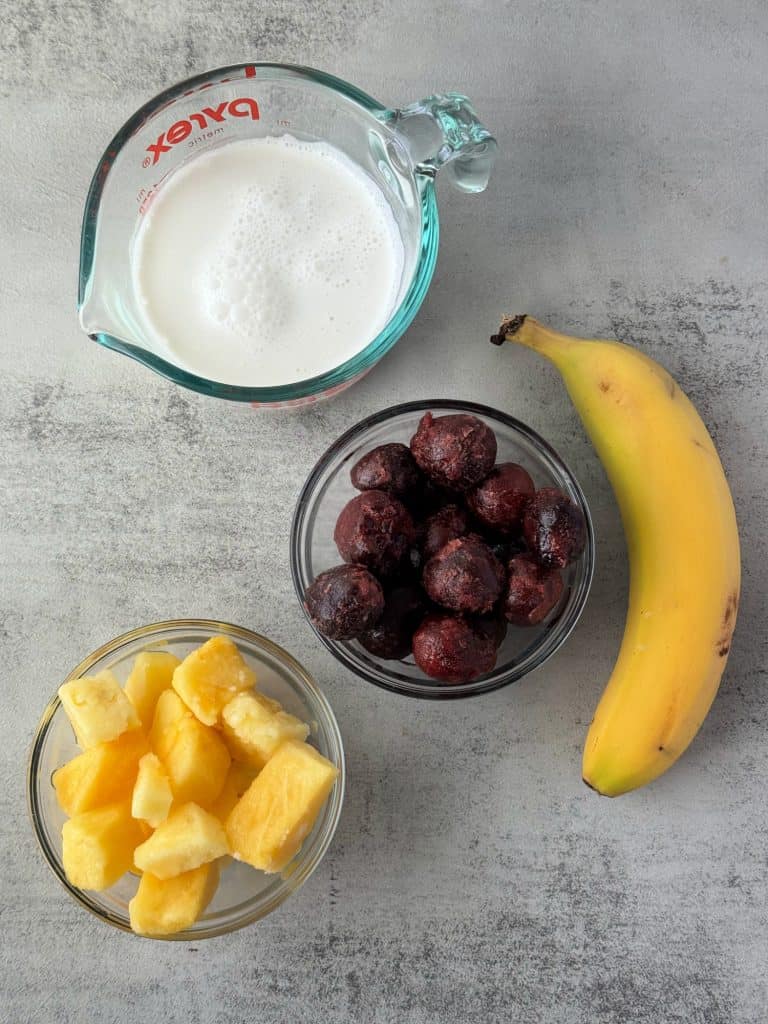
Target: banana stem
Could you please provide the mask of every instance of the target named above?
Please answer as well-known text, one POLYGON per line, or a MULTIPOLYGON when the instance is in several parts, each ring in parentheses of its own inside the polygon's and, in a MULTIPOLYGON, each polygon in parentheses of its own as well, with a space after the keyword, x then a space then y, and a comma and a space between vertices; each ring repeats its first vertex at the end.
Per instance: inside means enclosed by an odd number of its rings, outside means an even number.
POLYGON ((538 352, 552 359, 563 354, 580 340, 557 332, 539 322, 533 317, 524 314, 505 318, 500 325, 499 332, 490 338, 491 344, 500 345, 505 341, 517 342, 538 352))

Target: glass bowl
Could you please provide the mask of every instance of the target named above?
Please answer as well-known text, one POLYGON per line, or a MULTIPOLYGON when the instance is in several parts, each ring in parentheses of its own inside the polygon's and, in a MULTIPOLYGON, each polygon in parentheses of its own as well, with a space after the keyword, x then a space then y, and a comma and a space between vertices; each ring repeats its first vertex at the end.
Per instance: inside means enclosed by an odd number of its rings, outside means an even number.
POLYGON ((359 493, 351 486, 349 470, 361 456, 380 444, 395 442, 409 443, 424 412, 473 414, 487 423, 496 434, 498 445, 497 460, 518 462, 530 473, 537 487, 554 486, 565 492, 582 509, 587 527, 587 541, 581 557, 563 572, 564 592, 556 609, 539 626, 523 628, 510 626, 498 654, 497 664, 491 673, 466 684, 445 684, 430 679, 415 665, 412 656, 402 661, 388 661, 371 654, 356 641, 336 641, 315 632, 335 657, 352 672, 383 688, 410 696, 431 699, 453 699, 486 693, 517 680, 544 663, 564 643, 574 627, 586 602, 594 571, 594 533, 590 514, 583 492, 574 476, 551 446, 525 424, 497 410, 469 402, 446 400, 427 400, 398 405, 367 418, 348 430, 325 452, 311 472, 298 499, 291 530, 291 568, 297 596, 303 608, 305 591, 320 572, 342 562, 333 540, 335 521, 346 502, 359 493))
MULTIPOLYGON (((200 940, 233 931, 260 919, 279 906, 310 877, 330 844, 340 816, 345 784, 343 743, 331 707, 305 669, 283 649, 262 636, 237 626, 214 621, 189 619, 154 623, 117 637, 84 659, 62 683, 108 668, 124 684, 136 653, 147 650, 166 650, 182 658, 214 635, 230 636, 247 662, 257 673, 259 690, 279 701, 290 712, 311 724, 309 741, 339 769, 339 778, 312 830, 296 856, 282 874, 266 874, 231 859, 223 869, 218 890, 202 918, 191 927, 167 938, 180 941, 200 940)), ((100 919, 125 931, 130 931, 128 904, 138 886, 138 877, 127 873, 110 889, 100 892, 79 890, 67 881, 62 864, 62 829, 66 816, 57 803, 52 781, 52 772, 80 752, 59 698, 55 695, 44 711, 33 741, 28 771, 28 800, 34 831, 50 868, 71 896, 100 919)))

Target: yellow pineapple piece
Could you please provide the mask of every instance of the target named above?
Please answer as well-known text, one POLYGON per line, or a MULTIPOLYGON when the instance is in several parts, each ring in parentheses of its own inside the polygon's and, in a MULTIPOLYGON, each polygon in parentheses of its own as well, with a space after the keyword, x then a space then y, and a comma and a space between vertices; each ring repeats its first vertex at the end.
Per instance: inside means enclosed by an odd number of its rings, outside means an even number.
MULTIPOLYGON (((141 830, 142 842, 144 841, 152 835, 154 830, 147 822, 140 819, 135 819, 141 830)), ((143 873, 140 868, 136 865, 135 861, 132 857, 131 873, 135 875, 141 876, 143 873)))
POLYGON ((234 785, 228 774, 223 787, 219 795, 210 807, 210 811, 224 824, 228 816, 231 811, 240 798, 234 785))
POLYGON ((263 767, 280 744, 286 739, 305 740, 309 733, 309 726, 287 712, 276 702, 254 691, 240 693, 227 704, 221 712, 222 723, 221 728, 228 747, 233 757, 259 768, 263 767))
POLYGON ((233 641, 223 636, 216 636, 188 655, 176 669, 173 676, 173 688, 201 722, 209 726, 215 725, 222 709, 238 692, 251 688, 256 682, 255 674, 246 663, 233 641))
POLYGON ((223 826, 217 818, 194 803, 187 803, 172 811, 167 820, 144 842, 135 850, 134 857, 136 865, 141 871, 150 873, 163 880, 173 877, 212 861, 228 853, 226 837, 223 826))
POLYGON ((191 715, 178 721, 170 727, 173 732, 162 760, 169 777, 175 799, 180 803, 193 802, 208 808, 221 792, 231 761, 227 748, 216 731, 204 725, 191 715))
POLYGON ((143 874, 135 896, 129 903, 129 910, 131 927, 134 932, 145 935, 170 935, 188 928, 201 916, 215 893, 219 877, 218 863, 207 863, 174 877, 163 880, 149 873, 143 874))
POLYGON ((136 657, 130 674, 125 685, 125 692, 136 709, 144 729, 149 730, 152 724, 156 704, 161 693, 171 687, 173 673, 176 667, 181 663, 179 659, 167 652, 148 651, 139 653, 136 657))
POLYGON ((74 758, 54 773, 52 780, 60 806, 68 816, 73 816, 100 806, 129 798, 136 779, 140 759, 149 750, 146 738, 140 729, 133 729, 110 741, 97 744, 74 758))
POLYGON ((153 750, 161 759, 169 776, 174 796, 179 803, 192 801, 208 808, 221 792, 230 762, 230 756, 224 743, 216 731, 203 725, 192 713, 174 690, 166 690, 159 697, 150 734, 150 743, 153 750))
POLYGON ((235 805, 248 788, 258 773, 258 770, 241 762, 233 761, 231 765, 220 794, 211 806, 211 812, 224 822, 235 805))
POLYGON ((156 705, 149 737, 150 747, 163 760, 175 739, 177 724, 184 719, 189 719, 193 717, 191 712, 173 689, 167 689, 159 697, 156 705))
POLYGON ((139 727, 141 723, 135 709, 111 672, 104 670, 91 677, 86 677, 63 684, 58 691, 59 698, 74 730, 79 745, 84 750, 103 742, 115 739, 124 732, 139 727))
POLYGON ((281 871, 293 857, 310 831, 338 776, 337 768, 312 747, 303 742, 288 740, 281 744, 229 815, 225 826, 232 856, 266 872, 281 871))
POLYGON ((67 878, 72 885, 82 889, 101 890, 111 887, 126 871, 132 869, 134 852, 144 839, 144 833, 140 823, 130 815, 130 801, 122 801, 76 815, 65 822, 62 831, 62 861, 67 878))
POLYGON ((249 765, 239 762, 233 762, 230 767, 230 771, 228 776, 232 781, 233 785, 239 796, 244 794, 258 774, 259 770, 249 765))
POLYGON ((168 816, 173 800, 173 794, 168 776, 160 760, 155 754, 151 752, 144 755, 138 763, 138 772, 133 790, 131 809, 133 817, 145 821, 153 828, 157 828, 168 816))

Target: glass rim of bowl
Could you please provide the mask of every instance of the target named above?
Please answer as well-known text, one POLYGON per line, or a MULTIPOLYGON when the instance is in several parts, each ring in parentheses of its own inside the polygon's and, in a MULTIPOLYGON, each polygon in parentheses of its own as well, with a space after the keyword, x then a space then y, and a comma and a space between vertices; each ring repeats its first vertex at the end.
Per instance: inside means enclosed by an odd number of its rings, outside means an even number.
MULTIPOLYGON (((323 726, 332 747, 329 758, 340 771, 328 801, 327 823, 309 850, 303 846, 285 870, 273 876, 277 883, 273 892, 262 903, 261 896, 254 898, 256 905, 251 911, 245 911, 234 920, 200 927, 204 917, 193 926, 175 934, 148 937, 165 941, 197 941, 233 932, 256 922, 276 909, 312 875, 330 846, 340 818, 345 793, 346 769, 342 737, 332 708, 313 677, 290 653, 270 639, 249 629, 219 620, 190 618, 159 621, 135 628, 112 639, 82 660, 62 681, 60 685, 84 675, 99 662, 137 640, 153 638, 159 634, 184 630, 198 630, 231 636, 267 653, 282 664, 322 713, 323 726)), ((27 768, 27 806, 35 837, 49 868, 72 898, 97 918, 125 932, 145 938, 132 930, 128 921, 98 905, 87 890, 80 890, 67 880, 60 858, 50 845, 42 824, 44 816, 40 806, 37 786, 44 743, 56 714, 61 708, 61 701, 56 693, 45 707, 32 739, 27 768)))
POLYGON ((495 691, 519 680, 545 663, 567 640, 573 631, 587 602, 595 570, 595 534, 591 513, 584 492, 576 477, 554 447, 529 426, 511 415, 480 403, 450 399, 426 399, 402 403, 387 408, 362 419, 347 430, 328 447, 312 468, 297 499, 290 531, 290 562, 295 592, 306 618, 317 637, 343 666, 368 682, 394 693, 419 699, 452 700, 478 696, 495 691), (492 673, 472 682, 460 684, 443 684, 437 681, 396 678, 381 665, 375 672, 350 652, 345 642, 328 638, 317 630, 304 607, 304 593, 309 582, 304 549, 305 530, 310 511, 317 503, 316 489, 331 462, 340 455, 349 443, 379 425, 402 414, 436 411, 465 412, 495 421, 524 438, 548 468, 554 467, 567 484, 577 500, 585 519, 587 538, 584 550, 578 561, 580 572, 562 614, 540 635, 538 640, 523 651, 519 659, 508 668, 494 669, 492 673))

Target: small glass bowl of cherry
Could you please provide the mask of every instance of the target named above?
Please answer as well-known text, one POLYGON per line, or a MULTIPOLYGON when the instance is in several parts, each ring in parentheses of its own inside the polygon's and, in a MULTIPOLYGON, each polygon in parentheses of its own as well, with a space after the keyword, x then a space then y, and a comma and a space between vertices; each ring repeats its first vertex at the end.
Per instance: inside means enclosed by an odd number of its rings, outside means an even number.
POLYGON ((544 663, 570 635, 586 602, 594 569, 594 535, 588 506, 577 480, 551 446, 526 425, 501 412, 474 403, 431 399, 399 405, 367 418, 348 430, 327 450, 310 473, 298 500, 291 530, 291 568, 297 595, 315 632, 337 659, 351 671, 378 686, 413 697, 445 699, 477 695, 511 683, 544 663))

